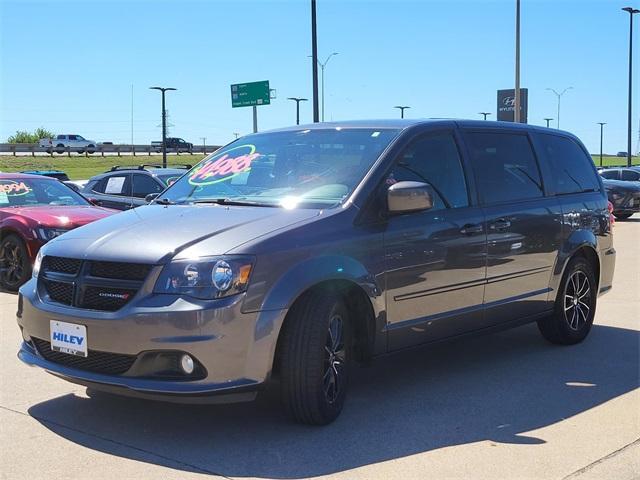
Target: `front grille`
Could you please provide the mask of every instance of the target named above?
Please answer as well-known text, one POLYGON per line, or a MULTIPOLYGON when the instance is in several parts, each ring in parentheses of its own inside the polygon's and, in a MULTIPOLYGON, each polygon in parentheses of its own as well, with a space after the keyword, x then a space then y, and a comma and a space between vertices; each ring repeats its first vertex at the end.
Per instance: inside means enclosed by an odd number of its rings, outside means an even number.
POLYGON ((77 274, 80 268, 82 261, 77 259, 73 259, 53 256, 46 256, 43 260, 42 266, 41 268, 47 271, 69 274, 77 274))
POLYGON ((137 293, 151 270, 152 265, 130 263, 95 261, 90 261, 58 257, 44 256, 38 283, 40 291, 51 301, 79 308, 113 312, 118 310, 127 304, 137 293))
POLYGON ((151 265, 129 263, 111 262, 99 262, 91 262, 90 273, 91 276, 114 279, 125 279, 143 281, 149 273, 151 265))
POLYGON ((136 290, 128 290, 117 288, 96 287, 90 286, 85 289, 82 297, 81 308, 108 311, 115 311, 121 308, 136 294, 136 290))
POLYGON ((73 300, 73 284, 71 283, 47 280, 44 281, 45 286, 51 300, 60 303, 67 305, 71 305, 73 300))
POLYGON ((40 339, 32 337, 31 339, 37 350, 46 360, 69 367, 92 372, 113 375, 119 375, 128 371, 136 360, 136 355, 119 354, 90 350, 87 357, 83 357, 59 352, 50 349, 50 342, 40 339))

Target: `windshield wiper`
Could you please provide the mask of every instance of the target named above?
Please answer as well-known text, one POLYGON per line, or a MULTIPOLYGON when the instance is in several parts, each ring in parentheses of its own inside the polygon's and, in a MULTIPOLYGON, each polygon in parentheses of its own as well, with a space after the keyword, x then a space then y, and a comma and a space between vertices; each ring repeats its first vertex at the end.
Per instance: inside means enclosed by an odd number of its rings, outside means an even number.
POLYGON ((191 203, 196 204, 201 204, 206 203, 223 205, 240 206, 248 206, 271 207, 278 207, 278 204, 271 204, 241 200, 236 200, 229 198, 210 198, 208 199, 197 199, 192 201, 191 203))

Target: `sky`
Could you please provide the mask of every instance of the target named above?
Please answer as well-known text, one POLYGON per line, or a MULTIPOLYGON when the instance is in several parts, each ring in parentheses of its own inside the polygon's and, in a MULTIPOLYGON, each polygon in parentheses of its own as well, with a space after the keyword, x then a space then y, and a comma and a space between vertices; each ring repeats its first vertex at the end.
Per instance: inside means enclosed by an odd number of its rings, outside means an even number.
MULTIPOLYGON (((76 133, 93 140, 131 143, 133 105, 133 139, 137 145, 161 138, 160 94, 148 88, 157 85, 178 88, 166 95, 171 134, 195 143, 223 144, 252 130, 252 108, 231 108, 230 84, 268 79, 277 96, 270 105, 257 108, 260 131, 295 124, 295 104, 286 97, 312 97, 310 13, 310 0, 213 1, 64 1, 0 0, 0 142, 16 131, 43 127, 57 133, 76 133)), ((395 104, 412 106, 405 113, 408 118, 480 118, 479 111, 496 112, 496 90, 514 87, 515 0, 419 1, 383 0, 317 0, 318 46, 320 60, 335 52, 325 69, 325 119, 334 120, 399 117, 395 104)), ((619 9, 628 5, 640 8, 639 0, 521 0, 521 87, 529 89, 529 124, 544 125, 544 117, 557 118, 557 97, 546 88, 561 90, 571 87, 562 98, 560 127, 579 135, 592 153, 599 152, 600 128, 596 122, 605 122, 604 152, 626 151, 629 15, 619 9)), ((634 99, 632 151, 637 149, 640 119, 640 40, 640 14, 634 23, 634 99)), ((301 122, 312 121, 311 101, 301 104, 301 122)))

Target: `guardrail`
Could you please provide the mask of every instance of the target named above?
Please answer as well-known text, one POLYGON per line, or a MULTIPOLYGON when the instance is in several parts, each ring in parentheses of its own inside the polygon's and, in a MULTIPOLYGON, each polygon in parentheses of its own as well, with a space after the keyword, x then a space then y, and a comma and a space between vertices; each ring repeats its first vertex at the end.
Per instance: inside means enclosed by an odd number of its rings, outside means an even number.
MULTIPOLYGON (((162 149, 156 146, 148 145, 99 144, 89 149, 82 147, 42 147, 37 144, 8 144, 4 143, 0 145, 0 154, 9 154, 15 156, 19 153, 30 153, 33 157, 38 153, 45 153, 51 156, 67 154, 69 157, 73 153, 86 156, 92 156, 96 155, 105 156, 105 154, 116 154, 120 157, 123 153, 135 156, 140 155, 145 155, 162 154, 162 149)), ((221 146, 209 145, 194 145, 191 149, 177 148, 167 148, 167 153, 176 154, 203 154, 212 153, 221 146)))

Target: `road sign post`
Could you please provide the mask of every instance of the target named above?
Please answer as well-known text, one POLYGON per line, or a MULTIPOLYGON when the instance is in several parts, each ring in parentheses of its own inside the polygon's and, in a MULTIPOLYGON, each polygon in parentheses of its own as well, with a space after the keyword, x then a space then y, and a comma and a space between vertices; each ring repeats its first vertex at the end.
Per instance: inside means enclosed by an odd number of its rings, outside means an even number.
POLYGON ((257 132, 257 106, 270 105, 271 96, 270 92, 269 81, 260 81, 231 85, 232 108, 247 107, 252 107, 253 113, 253 133, 257 132))

